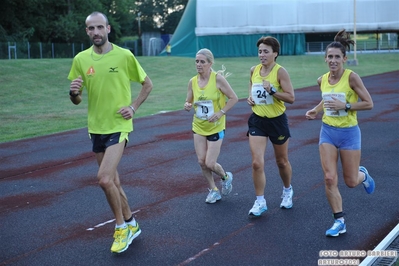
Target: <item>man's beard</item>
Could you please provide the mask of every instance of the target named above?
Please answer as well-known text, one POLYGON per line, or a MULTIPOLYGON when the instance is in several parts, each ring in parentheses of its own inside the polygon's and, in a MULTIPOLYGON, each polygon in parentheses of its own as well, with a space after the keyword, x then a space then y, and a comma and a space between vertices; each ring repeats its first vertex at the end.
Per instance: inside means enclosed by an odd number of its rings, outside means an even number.
POLYGON ((95 47, 100 47, 106 43, 106 40, 102 38, 101 37, 101 42, 99 43, 95 43, 94 38, 92 41, 93 45, 97 46, 95 47))

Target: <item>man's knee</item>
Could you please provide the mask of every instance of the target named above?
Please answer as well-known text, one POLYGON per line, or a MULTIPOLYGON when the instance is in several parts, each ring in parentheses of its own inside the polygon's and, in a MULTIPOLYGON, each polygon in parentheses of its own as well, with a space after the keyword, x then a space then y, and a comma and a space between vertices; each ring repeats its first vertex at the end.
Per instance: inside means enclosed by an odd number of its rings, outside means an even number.
POLYGON ((105 190, 115 185, 112 176, 108 174, 103 174, 99 173, 97 176, 98 182, 101 188, 105 189, 105 190))

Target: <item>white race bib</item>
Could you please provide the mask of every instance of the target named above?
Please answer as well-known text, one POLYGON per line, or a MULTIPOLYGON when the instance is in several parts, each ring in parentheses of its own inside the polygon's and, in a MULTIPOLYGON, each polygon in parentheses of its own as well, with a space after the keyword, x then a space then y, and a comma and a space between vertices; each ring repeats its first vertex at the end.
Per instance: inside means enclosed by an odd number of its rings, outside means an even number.
POLYGON ((194 103, 197 106, 196 111, 196 116, 200 119, 204 120, 208 120, 208 118, 214 114, 214 109, 212 100, 205 100, 203 101, 198 101, 194 103))
POLYGON ((251 94, 252 98, 254 101, 256 105, 269 105, 274 103, 274 101, 273 96, 269 95, 269 93, 264 88, 262 83, 255 83, 252 85, 251 94))
MULTIPOLYGON (((332 97, 336 98, 340 101, 346 103, 345 94, 346 93, 323 93, 322 96, 324 102, 327 101, 332 100, 332 97)), ((343 110, 335 110, 326 108, 325 110, 325 114, 328 116, 337 117, 343 116, 347 116, 349 114, 343 110)))

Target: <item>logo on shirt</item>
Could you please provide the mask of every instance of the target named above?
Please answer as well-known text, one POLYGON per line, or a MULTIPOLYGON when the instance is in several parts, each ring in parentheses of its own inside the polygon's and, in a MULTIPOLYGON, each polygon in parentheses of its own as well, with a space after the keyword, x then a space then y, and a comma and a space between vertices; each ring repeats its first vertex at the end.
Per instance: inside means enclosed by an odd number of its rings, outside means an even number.
POLYGON ((119 71, 115 70, 119 67, 110 67, 109 73, 116 73, 119 71))
POLYGON ((203 101, 207 99, 207 97, 203 95, 200 95, 198 98, 199 101, 203 101))
POLYGON ((94 76, 95 75, 95 71, 93 66, 91 66, 86 73, 87 76, 94 76))

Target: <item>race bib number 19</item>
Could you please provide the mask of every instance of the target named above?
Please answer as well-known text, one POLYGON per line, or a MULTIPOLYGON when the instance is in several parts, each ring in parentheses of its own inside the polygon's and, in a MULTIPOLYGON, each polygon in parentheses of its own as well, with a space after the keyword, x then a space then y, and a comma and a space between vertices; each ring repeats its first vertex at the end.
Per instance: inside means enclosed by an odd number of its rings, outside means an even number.
POLYGON ((254 101, 256 105, 266 105, 273 104, 274 102, 273 97, 268 94, 268 93, 263 86, 263 84, 261 83, 255 83, 252 85, 251 94, 252 98, 254 101))
POLYGON ((207 100, 205 101, 199 101, 195 102, 196 107, 197 105, 196 111, 196 115, 199 119, 206 120, 215 113, 214 112, 213 104, 212 100, 207 100))

